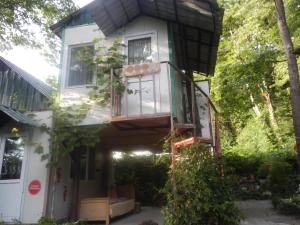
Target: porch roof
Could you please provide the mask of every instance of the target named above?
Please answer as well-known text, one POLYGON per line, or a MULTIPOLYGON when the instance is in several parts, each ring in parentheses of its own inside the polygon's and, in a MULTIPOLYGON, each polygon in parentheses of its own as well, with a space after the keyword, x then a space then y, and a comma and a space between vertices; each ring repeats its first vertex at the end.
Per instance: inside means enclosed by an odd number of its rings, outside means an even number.
POLYGON ((94 0, 94 1, 51 27, 52 30, 58 35, 60 35, 60 31, 76 16, 84 12, 89 12, 94 20, 105 35, 109 35, 121 28, 140 16, 149 16, 169 22, 173 33, 176 55, 183 56, 178 59, 178 66, 182 69, 195 71, 207 74, 213 74, 216 61, 216 54, 220 36, 223 13, 223 9, 219 8, 215 0, 94 0))
POLYGON ((7 122, 12 119, 17 122, 20 123, 29 125, 34 126, 36 126, 36 123, 30 118, 18 111, 14 110, 11 108, 1 105, 0 106, 0 126, 4 125, 7 122))

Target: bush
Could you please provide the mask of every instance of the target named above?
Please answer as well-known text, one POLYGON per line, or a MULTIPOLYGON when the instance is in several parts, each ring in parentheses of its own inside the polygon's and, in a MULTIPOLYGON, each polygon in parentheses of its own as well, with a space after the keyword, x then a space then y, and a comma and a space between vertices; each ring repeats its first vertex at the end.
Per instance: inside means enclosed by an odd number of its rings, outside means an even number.
POLYGON ((153 156, 131 156, 127 155, 121 159, 114 162, 114 180, 115 185, 121 185, 131 183, 134 185, 135 189, 136 200, 140 202, 143 205, 156 205, 161 206, 164 202, 164 198, 160 191, 164 186, 167 180, 169 166, 169 162, 157 162, 156 157, 152 155, 153 156))
POLYGON ((270 191, 271 191, 273 196, 289 196, 297 190, 297 184, 298 182, 295 176, 293 176, 294 171, 293 170, 292 166, 288 163, 284 161, 280 160, 276 160, 269 163, 265 163, 261 165, 258 171, 259 176, 262 177, 266 178, 265 188, 270 191))
POLYGON ((167 200, 167 204, 163 209, 164 219, 165 225, 220 225, 232 225, 239 224, 240 218, 240 214, 238 210, 234 205, 234 198, 226 179, 221 177, 219 171, 218 166, 208 149, 198 143, 197 145, 181 150, 180 158, 174 171, 176 183, 176 190, 174 191, 172 187, 172 173, 169 174, 169 181, 165 189, 167 200))
POLYGON ((292 215, 299 216, 300 212, 300 194, 296 194, 291 197, 286 199, 284 199, 276 197, 272 199, 273 206, 281 213, 287 215, 292 215))
POLYGON ((267 199, 273 196, 287 197, 296 192, 299 181, 297 174, 298 172, 298 168, 295 153, 292 151, 276 150, 262 152, 260 151, 254 154, 241 151, 238 149, 229 149, 223 153, 224 167, 228 176, 231 177, 231 184, 238 198, 243 199, 267 199))

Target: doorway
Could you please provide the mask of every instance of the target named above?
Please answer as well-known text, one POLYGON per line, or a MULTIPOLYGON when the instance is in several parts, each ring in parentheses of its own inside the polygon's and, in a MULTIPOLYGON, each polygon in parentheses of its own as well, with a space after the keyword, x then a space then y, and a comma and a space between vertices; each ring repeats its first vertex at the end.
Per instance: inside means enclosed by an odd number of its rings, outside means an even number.
POLYGON ((0 220, 7 222, 10 222, 14 220, 20 220, 23 186, 23 182, 25 163, 25 150, 22 139, 21 137, 15 137, 5 136, 0 138, 0 200, 0 220))

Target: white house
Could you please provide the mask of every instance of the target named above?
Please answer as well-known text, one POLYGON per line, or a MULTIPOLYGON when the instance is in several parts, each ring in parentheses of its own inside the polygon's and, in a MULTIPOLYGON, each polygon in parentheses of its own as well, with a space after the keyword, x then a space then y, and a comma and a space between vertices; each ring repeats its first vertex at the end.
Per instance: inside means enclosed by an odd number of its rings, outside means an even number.
MULTIPOLYGON (((218 6, 215 0, 96 0, 50 27, 54 33, 60 37, 62 42, 61 65, 61 72, 59 80, 59 94, 63 103, 68 104, 80 102, 90 102, 88 97, 89 87, 99 85, 94 72, 82 61, 75 59, 76 52, 83 48, 93 50, 101 45, 110 46, 117 37, 127 46, 122 52, 127 56, 123 71, 123 78, 126 89, 121 96, 111 89, 111 102, 105 106, 93 105, 81 126, 103 126, 99 134, 100 144, 94 149, 80 149, 81 173, 77 180, 71 174, 71 164, 78 165, 69 157, 57 168, 47 169, 30 147, 22 146, 13 151, 22 151, 24 155, 20 164, 17 179, 2 179, 4 172, 0 174, 0 220, 9 221, 15 218, 25 223, 36 223, 41 216, 48 216, 55 219, 76 218, 91 220, 104 220, 109 224, 109 217, 127 212, 121 205, 117 210, 111 206, 109 185, 110 181, 107 171, 110 152, 115 149, 123 151, 130 149, 148 149, 161 152, 161 140, 173 130, 198 139, 217 149, 219 146, 215 109, 209 98, 209 81, 194 81, 193 72, 209 75, 214 73, 223 12, 218 6), (94 210, 108 210, 102 215, 97 217, 88 213, 84 205, 94 210), (92 207, 85 199, 96 199, 92 207), (99 202, 108 198, 108 207, 99 202), (30 191, 36 187, 39 191, 33 195, 30 191), (96 45, 93 40, 100 37, 100 43, 96 45), (129 94, 127 89, 135 91, 129 94)), ((18 139, 11 138, 9 130, 16 125, 24 127, 24 136, 28 134, 31 139, 42 139, 47 151, 47 135, 38 132, 38 125, 32 125, 15 120, 12 115, 20 109, 7 104, 1 112, 10 111, 6 120, 1 123, 0 167, 6 163, 6 152, 10 151, 8 141, 18 144, 18 139)), ((44 111, 37 113, 44 123, 52 124, 48 119, 49 112, 44 111)), ((37 88, 35 92, 41 92, 41 96, 49 96, 37 88)), ((113 73, 110 79, 115 79, 113 73)), ((127 208, 133 207, 128 203, 127 208)), ((36 87, 43 86, 39 83, 36 87)))

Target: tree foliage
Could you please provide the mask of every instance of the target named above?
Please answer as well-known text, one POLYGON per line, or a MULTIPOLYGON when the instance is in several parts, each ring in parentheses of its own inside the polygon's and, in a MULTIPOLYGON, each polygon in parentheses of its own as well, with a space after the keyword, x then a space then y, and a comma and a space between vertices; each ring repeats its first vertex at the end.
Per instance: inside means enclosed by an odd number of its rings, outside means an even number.
POLYGON ((76 8, 72 0, 13 0, 15 1, 7 0, 0 0, 0 50, 8 50, 15 46, 23 46, 34 47, 42 49, 43 48, 45 54, 55 62, 57 62, 59 50, 59 42, 53 33, 50 29, 50 25, 67 16, 76 10, 76 8))
MULTIPOLYGON (((289 99, 289 83, 287 68, 287 64, 278 30, 274 2, 267 0, 243 0, 239 1, 231 0, 223 0, 219 2, 225 8, 225 12, 223 24, 223 33, 220 42, 216 72, 215 76, 212 80, 212 94, 214 99, 219 107, 221 113, 222 119, 223 142, 225 149, 234 146, 242 146, 250 151, 291 148, 294 146, 291 110, 289 99)), ((300 29, 299 25, 300 21, 300 8, 299 1, 295 0, 286 0, 286 4, 288 20, 295 46, 300 46, 300 29)))

